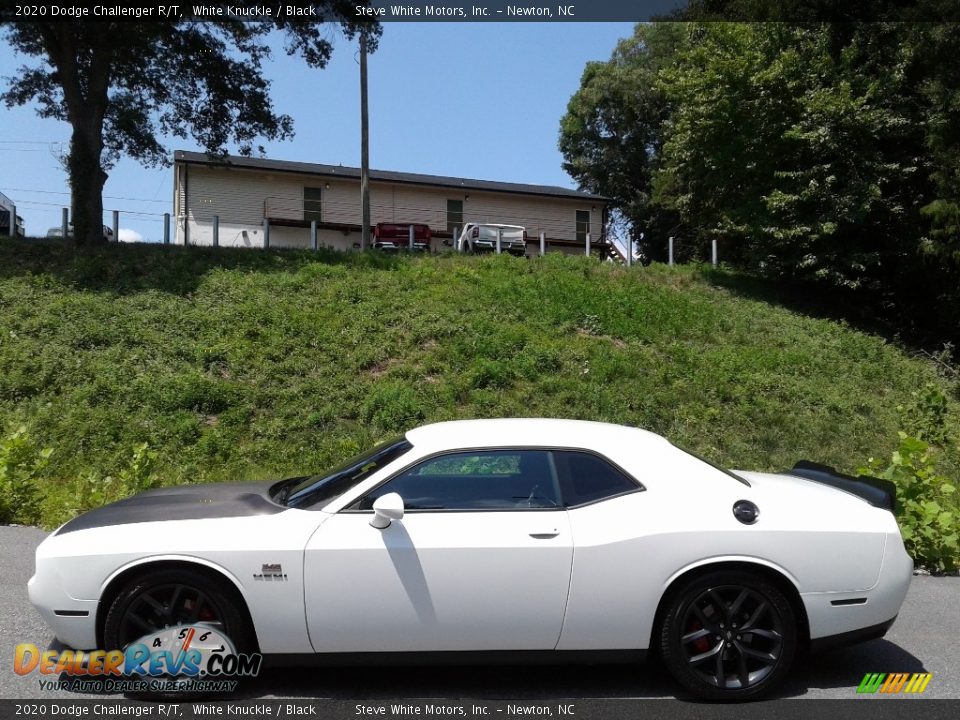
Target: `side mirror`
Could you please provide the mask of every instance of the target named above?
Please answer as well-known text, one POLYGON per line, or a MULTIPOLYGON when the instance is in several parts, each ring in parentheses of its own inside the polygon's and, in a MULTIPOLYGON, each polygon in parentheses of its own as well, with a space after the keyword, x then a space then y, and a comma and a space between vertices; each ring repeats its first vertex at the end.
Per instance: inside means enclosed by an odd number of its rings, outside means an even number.
POLYGON ((374 516, 370 521, 371 526, 378 529, 384 529, 388 527, 393 520, 400 520, 404 514, 404 505, 403 500, 398 493, 389 493, 378 498, 373 505, 374 516))

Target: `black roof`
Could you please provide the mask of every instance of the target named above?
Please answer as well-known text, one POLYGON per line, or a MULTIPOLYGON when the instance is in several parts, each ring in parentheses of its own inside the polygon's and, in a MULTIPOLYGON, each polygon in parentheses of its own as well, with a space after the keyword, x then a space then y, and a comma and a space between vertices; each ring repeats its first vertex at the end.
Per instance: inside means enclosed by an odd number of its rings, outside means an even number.
MULTIPOLYGON (((370 169, 371 181, 443 187, 482 191, 536 195, 601 202, 608 202, 608 198, 581 191, 555 186, 512 183, 370 169)), ((173 159, 178 162, 270 171, 356 179, 360 179, 361 169, 353 167, 236 156, 219 156, 196 152, 176 150, 173 159)))

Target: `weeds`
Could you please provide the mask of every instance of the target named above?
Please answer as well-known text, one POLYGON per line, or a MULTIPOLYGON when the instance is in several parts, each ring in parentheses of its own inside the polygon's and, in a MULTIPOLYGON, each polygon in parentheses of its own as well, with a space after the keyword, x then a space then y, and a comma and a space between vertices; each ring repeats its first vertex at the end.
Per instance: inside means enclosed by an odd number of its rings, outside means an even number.
MULTIPOLYGON (((879 455, 900 428, 928 443, 952 435, 959 408, 952 381, 932 358, 915 358, 887 341, 832 320, 807 316, 717 285, 696 267, 617 268, 582 257, 388 257, 372 254, 111 245, 83 250, 0 240, 0 424, 24 429, 35 452, 55 448, 42 462, 6 460, 5 516, 13 505, 50 526, 83 509, 148 487, 194 482, 277 478, 319 472, 371 444, 420 423, 461 418, 510 416, 579 418, 633 424, 658 432, 727 466, 778 471, 805 457, 852 471, 860 458, 879 455)), ((949 478, 960 465, 957 451, 945 443, 937 458, 949 478)))

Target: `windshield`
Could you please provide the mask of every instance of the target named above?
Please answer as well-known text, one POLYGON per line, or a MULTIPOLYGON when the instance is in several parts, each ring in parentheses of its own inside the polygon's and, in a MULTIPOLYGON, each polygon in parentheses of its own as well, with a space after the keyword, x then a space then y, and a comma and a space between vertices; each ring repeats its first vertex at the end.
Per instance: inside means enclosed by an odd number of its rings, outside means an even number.
POLYGON ((671 443, 672 445, 683 452, 727 475, 748 487, 751 487, 750 483, 745 479, 736 474, 730 470, 722 467, 690 450, 679 446, 672 442, 671 443))
POLYGON ((412 445, 406 439, 401 437, 380 444, 372 449, 352 458, 341 465, 323 474, 306 477, 292 483, 279 486, 274 495, 274 500, 280 504, 290 507, 305 507, 325 504, 403 455, 411 449, 412 445))

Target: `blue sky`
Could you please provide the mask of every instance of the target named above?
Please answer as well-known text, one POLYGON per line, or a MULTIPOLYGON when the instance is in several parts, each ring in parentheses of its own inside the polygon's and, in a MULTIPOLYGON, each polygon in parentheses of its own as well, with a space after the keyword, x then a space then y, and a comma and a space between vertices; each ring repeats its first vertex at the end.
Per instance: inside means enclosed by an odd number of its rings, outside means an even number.
MULTIPOLYGON (((559 121, 588 61, 608 59, 618 39, 632 34, 630 23, 387 23, 378 51, 370 57, 370 159, 371 168, 575 187, 564 171, 557 145, 559 121)), ((278 43, 265 75, 272 80, 275 109, 293 116, 297 136, 291 141, 265 144, 267 158, 359 166, 359 67, 356 59, 357 45, 331 30, 335 46, 333 59, 325 70, 309 70, 299 59, 286 57, 278 43)), ((65 175, 50 150, 69 140, 69 125, 39 118, 32 107, 0 110, 0 191, 18 203, 18 213, 24 217, 28 234, 41 235, 60 222, 60 207, 70 204, 65 175)), ((121 210, 121 228, 130 228, 148 241, 162 238, 162 213, 171 211, 172 177, 170 168, 147 168, 125 158, 112 170, 104 191, 104 208, 121 210)), ((9 77, 29 58, 17 57, 4 43, 0 48, 0 77, 9 77)), ((201 149, 175 138, 167 142, 168 149, 201 149)))

